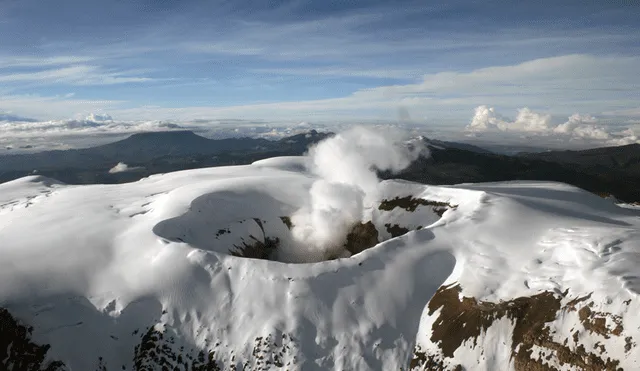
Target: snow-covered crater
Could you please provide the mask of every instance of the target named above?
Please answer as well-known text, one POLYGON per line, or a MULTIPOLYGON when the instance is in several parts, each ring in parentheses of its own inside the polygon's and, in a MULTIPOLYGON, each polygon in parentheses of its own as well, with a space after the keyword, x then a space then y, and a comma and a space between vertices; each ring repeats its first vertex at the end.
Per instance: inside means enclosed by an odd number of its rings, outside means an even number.
MULTIPOLYGON (((50 347, 39 362, 61 361, 61 369, 122 369, 156 369, 165 364, 216 365, 270 369, 260 361, 267 356, 272 364, 289 364, 289 368, 324 369, 335 363, 364 369, 368 363, 402 364, 411 354, 419 317, 431 294, 452 271, 455 260, 450 252, 419 249, 434 237, 425 227, 441 219, 431 205, 392 206, 395 198, 426 191, 423 185, 387 182, 382 187, 387 206, 369 209, 371 218, 360 222, 374 224, 381 243, 348 259, 297 265, 233 256, 243 239, 290 236, 285 217, 300 207, 313 180, 307 174, 257 166, 244 166, 195 170, 155 176, 131 184, 82 186, 61 185, 43 178, 28 178, 1 185, 2 203, 0 224, 3 238, 0 248, 0 303, 16 328, 25 325, 33 327, 31 335, 11 341, 50 347), (393 222, 409 229, 421 226, 421 235, 408 233, 392 240, 385 224, 393 222), (362 347, 379 349, 379 355, 368 361, 359 354, 362 347), (412 277, 406 282, 385 269, 390 265, 412 277), (393 294, 377 295, 384 287, 393 294)), ((25 354, 8 351, 5 363, 15 365, 25 354)))
POLYGON ((304 264, 284 264, 306 260, 291 253, 307 251, 291 232, 292 218, 305 204, 317 178, 299 158, 269 160, 254 165, 193 170, 159 175, 124 185, 67 186, 42 177, 29 177, 0 185, 0 356, 0 365, 6 369, 92 370, 219 369, 271 370, 504 369, 544 369, 633 370, 639 361, 637 349, 639 318, 640 211, 622 207, 564 183, 516 182, 438 187, 398 181, 378 183, 374 198, 367 199, 360 219, 344 229, 340 253, 304 264), (351 240, 367 241, 351 251, 351 240), (270 250, 267 241, 278 238, 277 246, 270 250))
MULTIPOLYGON (((202 250, 241 257, 277 261, 288 263, 307 263, 319 260, 328 260, 352 256, 391 238, 397 237, 414 230, 419 230, 438 221, 446 211, 456 209, 457 205, 449 203, 451 196, 445 197, 448 201, 437 201, 423 197, 429 196, 414 197, 417 186, 405 185, 407 196, 396 196, 392 198, 379 200, 366 211, 366 216, 361 220, 348 226, 348 234, 344 236, 341 244, 320 255, 311 251, 301 242, 296 240, 292 233, 293 224, 291 215, 300 207, 294 200, 280 200, 261 190, 241 190, 219 191, 200 196, 192 201, 184 214, 158 222, 152 229, 155 234, 167 241, 186 244, 202 250)), ((443 196, 430 196, 437 199, 443 196)), ((152 208, 151 204, 145 206, 152 208)), ((144 211, 136 215, 142 215, 144 211)))

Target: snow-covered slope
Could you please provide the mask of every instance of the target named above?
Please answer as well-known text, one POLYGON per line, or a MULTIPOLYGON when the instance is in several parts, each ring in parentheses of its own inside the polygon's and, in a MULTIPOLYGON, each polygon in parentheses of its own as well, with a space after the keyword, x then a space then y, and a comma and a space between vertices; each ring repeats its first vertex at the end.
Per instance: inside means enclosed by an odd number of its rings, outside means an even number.
POLYGON ((437 187, 398 181, 381 182, 375 200, 367 200, 361 221, 353 226, 344 246, 330 254, 309 256, 292 233, 292 216, 306 204, 316 177, 309 169, 309 158, 278 158, 243 166, 192 170, 153 176, 130 184, 75 186, 33 176, 0 185, 0 309, 0 368, 19 370, 26 363, 55 370, 242 370, 374 370, 443 369, 472 370, 587 369, 591 370, 638 369, 638 362, 640 269, 640 211, 619 206, 573 187, 556 183, 518 182, 437 187), (316 260, 327 260, 301 264, 285 263, 316 260))

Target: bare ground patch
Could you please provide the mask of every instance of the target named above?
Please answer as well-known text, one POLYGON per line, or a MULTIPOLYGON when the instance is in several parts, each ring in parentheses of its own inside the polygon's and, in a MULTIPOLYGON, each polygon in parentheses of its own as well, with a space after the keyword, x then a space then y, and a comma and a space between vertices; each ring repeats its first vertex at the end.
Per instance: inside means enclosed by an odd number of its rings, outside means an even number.
POLYGON ((442 216, 446 210, 457 208, 457 205, 453 205, 449 203, 424 199, 420 198, 415 198, 411 196, 404 197, 398 197, 388 200, 382 200, 379 206, 379 210, 390 211, 396 208, 401 208, 412 213, 420 206, 430 206, 437 215, 442 216))
MULTIPOLYGON (((439 310, 439 314, 431 329, 431 341, 439 346, 440 354, 427 354, 417 345, 409 369, 442 370, 456 369, 445 366, 444 359, 453 359, 454 353, 462 345, 484 346, 478 342, 482 334, 497 320, 506 317, 513 322, 511 357, 515 370, 554 371, 558 370, 553 364, 589 371, 619 371, 619 360, 607 358, 607 351, 603 344, 596 342, 595 352, 588 351, 584 345, 578 343, 578 331, 585 331, 605 337, 622 336, 623 330, 620 316, 592 310, 593 302, 584 305, 590 296, 573 299, 562 305, 565 296, 547 291, 529 297, 520 297, 498 303, 479 301, 474 298, 461 296, 461 287, 457 284, 440 287, 428 305, 428 315, 433 315, 439 310), (568 346, 570 333, 562 344, 552 339, 550 324, 557 318, 571 311, 577 311, 583 328, 575 332, 573 337, 575 346, 568 346), (606 318, 610 319, 614 325, 612 329, 606 326, 606 318)), ((625 337, 625 351, 629 352, 635 345, 632 337, 625 337)))

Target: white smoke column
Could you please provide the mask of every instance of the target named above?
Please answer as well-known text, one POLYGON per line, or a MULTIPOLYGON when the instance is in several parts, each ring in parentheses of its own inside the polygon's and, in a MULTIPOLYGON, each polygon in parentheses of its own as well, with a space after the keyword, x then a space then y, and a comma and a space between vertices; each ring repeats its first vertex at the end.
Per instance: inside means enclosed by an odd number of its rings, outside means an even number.
POLYGON ((373 129, 355 127, 319 143, 309 151, 311 171, 319 178, 311 187, 309 204, 301 209, 292 216, 293 236, 298 246, 297 261, 316 261, 324 259, 328 254, 339 252, 345 241, 347 234, 354 224, 362 221, 364 210, 372 201, 377 200, 380 182, 375 170, 399 171, 405 168, 425 150, 421 142, 409 144, 400 132, 377 128, 373 129))

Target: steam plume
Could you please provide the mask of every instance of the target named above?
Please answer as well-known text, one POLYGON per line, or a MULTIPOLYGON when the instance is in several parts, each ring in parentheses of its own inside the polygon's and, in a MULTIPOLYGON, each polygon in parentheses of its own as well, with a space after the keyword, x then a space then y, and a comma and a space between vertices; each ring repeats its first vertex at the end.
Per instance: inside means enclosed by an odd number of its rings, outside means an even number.
POLYGON ((354 224, 362 221, 365 210, 378 196, 380 181, 375 170, 399 171, 405 168, 425 150, 421 143, 409 144, 400 132, 388 130, 373 130, 362 127, 355 127, 319 143, 309 151, 311 171, 319 178, 311 187, 309 203, 295 213, 292 217, 293 228, 292 232, 299 248, 306 250, 298 254, 303 261, 315 261, 324 259, 328 255, 343 254, 342 248, 347 234, 354 224))

